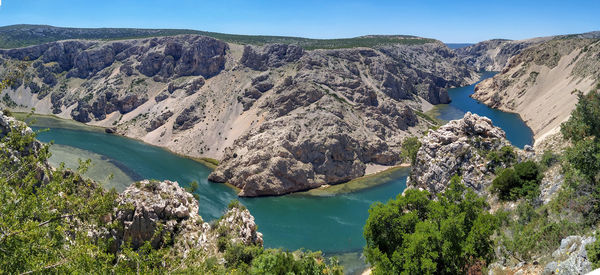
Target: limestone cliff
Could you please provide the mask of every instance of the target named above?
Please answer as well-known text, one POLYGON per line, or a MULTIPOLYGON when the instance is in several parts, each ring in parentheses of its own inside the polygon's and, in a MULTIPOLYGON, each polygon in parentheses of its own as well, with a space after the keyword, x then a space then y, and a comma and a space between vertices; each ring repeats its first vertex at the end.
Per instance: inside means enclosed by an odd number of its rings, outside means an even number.
MULTIPOLYGON (((489 161, 486 155, 491 151, 497 151, 506 146, 510 146, 510 142, 506 140, 504 130, 494 126, 489 118, 476 115, 469 112, 462 119, 451 121, 438 129, 430 132, 420 140, 422 144, 417 153, 415 164, 412 168, 408 184, 408 188, 419 188, 427 190, 434 194, 441 192, 448 186, 451 178, 455 175, 461 176, 464 184, 472 189, 479 195, 489 195, 488 189, 495 175, 493 171, 489 169, 489 161)), ((533 153, 527 153, 514 148, 517 152, 518 161, 531 157, 533 153)))
POLYGON ((477 85, 473 97, 489 106, 503 110, 518 113, 533 131, 536 144, 542 139, 558 130, 560 124, 568 118, 577 101, 575 90, 587 92, 595 86, 600 79, 600 43, 598 39, 569 38, 562 38, 548 41, 525 49, 519 54, 512 58, 500 74, 477 85))
POLYGON ((501 71, 508 62, 510 58, 519 53, 529 46, 546 41, 551 39, 551 37, 542 38, 525 40, 516 40, 496 39, 484 41, 467 47, 456 49, 457 54, 463 57, 465 62, 479 71, 501 71))
POLYGON ((247 209, 240 205, 232 206, 214 226, 204 221, 198 213, 199 207, 198 202, 194 197, 175 182, 167 181, 151 181, 145 180, 133 184, 120 194, 117 202, 118 204, 111 220, 119 226, 114 226, 109 235, 116 240, 116 249, 125 242, 130 243, 132 248, 136 249, 146 242, 150 242, 154 248, 173 246, 176 252, 185 257, 192 250, 200 250, 204 252, 206 257, 222 257, 217 241, 224 233, 230 242, 246 245, 263 246, 262 234, 258 232, 253 217, 247 209))
POLYGON ((18 110, 34 107, 38 113, 52 113, 62 117, 105 127, 116 128, 116 132, 193 157, 208 157, 222 160, 220 165, 210 178, 215 181, 228 182, 242 189, 241 195, 249 196, 282 194, 342 182, 364 175, 366 164, 394 165, 399 162, 400 143, 404 137, 426 129, 428 122, 419 118, 414 111, 422 110, 422 104, 448 103, 447 88, 473 83, 476 76, 455 53, 440 42, 425 40, 421 43, 403 43, 400 36, 397 44, 372 47, 323 50, 306 50, 296 45, 272 44, 258 46, 230 44, 213 38, 194 35, 178 36, 105 42, 72 40, 55 42, 20 49, 0 50, 0 75, 18 71, 24 65, 24 75, 2 94, 2 104, 18 110))

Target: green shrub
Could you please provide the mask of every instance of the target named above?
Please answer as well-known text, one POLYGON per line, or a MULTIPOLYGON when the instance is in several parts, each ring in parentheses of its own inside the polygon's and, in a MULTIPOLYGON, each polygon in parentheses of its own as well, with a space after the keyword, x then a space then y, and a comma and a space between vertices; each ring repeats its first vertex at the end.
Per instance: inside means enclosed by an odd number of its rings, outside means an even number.
POLYGON ((545 168, 548 168, 555 164, 559 161, 559 156, 552 151, 550 150, 545 150, 540 160, 540 164, 545 168))
POLYGON ((455 177, 446 191, 438 195, 436 200, 431 200, 429 192, 412 189, 385 204, 375 203, 369 211, 369 217, 365 226, 364 235, 367 243, 365 253, 367 260, 373 267, 373 274, 463 274, 471 267, 491 262, 494 247, 491 237, 498 225, 498 220, 486 211, 487 204, 471 190, 460 184, 460 177, 455 177))
POLYGON ((241 203, 239 200, 235 200, 235 199, 231 201, 230 202, 227 207, 229 209, 238 208, 243 210, 247 208, 243 205, 241 203))
POLYGON ((538 189, 542 175, 538 166, 534 161, 526 161, 515 165, 514 168, 503 169, 497 177, 492 181, 492 191, 497 194, 501 200, 515 200, 524 197, 532 198, 537 196, 539 191, 538 189))
POLYGON ((596 241, 586 246, 587 254, 588 259, 589 259, 592 264, 592 269, 596 269, 600 268, 600 234, 596 233, 596 241))
POLYGON ((486 156, 489 161, 488 165, 488 169, 494 170, 495 171, 497 167, 503 166, 507 167, 511 165, 515 162, 516 158, 516 154, 512 146, 504 146, 496 151, 490 151, 486 156))
POLYGON ((513 168, 504 169, 504 170, 492 181, 492 190, 497 193, 500 199, 505 200, 514 200, 513 193, 513 189, 520 188, 521 183, 513 168))
POLYGON ((499 154, 500 160, 504 163, 509 164, 513 163, 516 159, 516 153, 514 152, 514 148, 511 146, 504 146, 499 150, 499 154))
POLYGON ((402 144, 402 149, 401 154, 403 158, 409 161, 410 161, 411 165, 415 165, 416 157, 417 153, 421 146, 421 142, 419 141, 417 137, 409 137, 404 140, 402 144))
POLYGON ((548 213, 545 208, 534 210, 527 201, 522 201, 517 210, 518 216, 516 221, 510 223, 507 229, 510 233, 510 237, 503 236, 502 241, 509 253, 518 259, 526 261, 540 255, 550 255, 559 245, 561 240, 570 235, 581 233, 582 225, 576 222, 567 220, 553 221, 548 218, 548 213))

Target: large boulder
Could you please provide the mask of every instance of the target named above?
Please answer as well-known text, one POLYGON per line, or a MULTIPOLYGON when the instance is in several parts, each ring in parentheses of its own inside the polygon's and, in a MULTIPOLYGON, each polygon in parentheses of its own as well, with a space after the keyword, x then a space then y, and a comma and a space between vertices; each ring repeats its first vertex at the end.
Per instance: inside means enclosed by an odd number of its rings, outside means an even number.
POLYGON ((144 180, 128 187, 118 198, 118 207, 115 215, 115 219, 122 227, 115 231, 115 237, 118 244, 125 242, 130 242, 131 246, 135 249, 141 246, 147 241, 151 242, 152 246, 156 248, 161 246, 167 237, 172 237, 180 231, 183 224, 189 220, 193 222, 200 221, 201 223, 201 218, 198 214, 198 203, 191 194, 187 192, 175 182, 167 181, 154 181, 144 180))
POLYGON ((488 176, 492 173, 487 168, 487 161, 483 153, 498 149, 511 144, 506 140, 504 131, 492 125, 491 119, 467 112, 461 120, 454 120, 434 131, 430 131, 427 135, 420 140, 422 144, 417 153, 416 160, 411 171, 408 186, 425 189, 433 193, 437 193, 444 190, 453 176, 457 175, 461 176, 464 183, 478 194, 484 194, 486 186, 490 184, 491 180, 488 176))
POLYGON ((198 214, 199 206, 194 196, 179 186, 177 182, 167 181, 155 181, 143 180, 128 187, 118 198, 118 205, 113 216, 113 220, 118 226, 110 232, 116 240, 115 250, 125 243, 129 243, 132 248, 136 249, 148 242, 155 248, 169 245, 173 245, 177 251, 185 256, 192 249, 202 249, 210 255, 215 255, 219 253, 217 239, 223 232, 217 228, 224 227, 227 236, 231 242, 247 245, 254 245, 263 246, 262 233, 257 232, 257 226, 251 213, 242 206, 231 207, 214 227, 203 221, 202 217, 198 214))
POLYGON ((592 271, 592 265, 588 258, 587 253, 586 246, 596 241, 596 237, 569 236, 561 240, 560 248, 552 253, 552 257, 553 261, 549 263, 545 266, 543 274, 565 274, 563 275, 572 274, 586 274, 592 271))

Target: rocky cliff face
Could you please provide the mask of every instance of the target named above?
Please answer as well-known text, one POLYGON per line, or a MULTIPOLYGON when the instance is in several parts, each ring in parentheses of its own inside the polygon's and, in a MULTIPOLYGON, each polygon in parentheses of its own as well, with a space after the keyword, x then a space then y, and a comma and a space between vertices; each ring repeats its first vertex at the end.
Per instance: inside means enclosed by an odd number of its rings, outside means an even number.
POLYGON ((597 56, 600 52, 600 42, 596 39, 564 38, 549 41, 529 47, 511 59, 501 73, 478 84, 473 97, 489 106, 503 110, 518 113, 533 131, 536 143, 545 137, 554 133, 558 130, 560 124, 568 118, 577 101, 575 90, 579 90, 585 93, 592 89, 600 79, 600 60, 597 56))
POLYGON ((416 45, 391 45, 374 48, 359 48, 307 51, 295 45, 273 44, 262 46, 240 46, 201 36, 185 35, 181 36, 108 42, 84 41, 61 41, 25 48, 0 51, 1 58, 0 73, 10 73, 25 65, 25 77, 3 93, 3 104, 25 109, 34 106, 39 113, 53 113, 59 116, 106 127, 116 128, 116 132, 195 157, 209 157, 222 160, 220 165, 210 178, 215 181, 232 183, 242 189, 241 195, 251 196, 282 194, 342 182, 364 175, 366 164, 397 165, 402 138, 426 128, 427 123, 415 115, 424 102, 435 104, 449 102, 446 88, 467 85, 477 78, 455 53, 439 42, 416 45))
POLYGON ((456 49, 457 54, 463 57, 467 63, 475 68, 479 71, 500 71, 508 61, 508 59, 519 52, 528 45, 524 43, 516 43, 509 40, 495 39, 493 40, 484 41, 467 47, 456 49))
MULTIPOLYGON (((488 152, 498 150, 504 146, 508 146, 511 144, 506 140, 504 131, 497 127, 493 126, 490 119, 468 112, 462 119, 451 121, 438 129, 430 132, 420 140, 422 144, 417 153, 416 161, 412 169, 407 186, 414 188, 422 188, 434 194, 443 191, 449 183, 451 178, 455 175, 461 176, 463 183, 480 195, 488 194, 487 186, 489 187, 494 176, 493 171, 488 169, 489 161, 486 157, 488 152)), ((519 158, 525 158, 527 154, 518 151, 519 158)))
POLYGON ((257 227, 252 216, 247 209, 240 206, 230 208, 218 223, 212 226, 208 223, 204 222, 198 213, 199 208, 197 200, 175 182, 167 181, 160 182, 144 180, 133 184, 120 194, 118 200, 118 205, 112 218, 114 223, 119 224, 109 233, 116 241, 116 248, 125 242, 130 243, 132 248, 136 249, 146 242, 150 242, 153 247, 158 248, 171 245, 180 253, 185 256, 193 249, 199 249, 209 256, 221 257, 216 239, 226 232, 229 241, 246 245, 256 245, 263 246, 262 233, 257 232, 257 227), (218 230, 221 226, 226 230, 218 230))

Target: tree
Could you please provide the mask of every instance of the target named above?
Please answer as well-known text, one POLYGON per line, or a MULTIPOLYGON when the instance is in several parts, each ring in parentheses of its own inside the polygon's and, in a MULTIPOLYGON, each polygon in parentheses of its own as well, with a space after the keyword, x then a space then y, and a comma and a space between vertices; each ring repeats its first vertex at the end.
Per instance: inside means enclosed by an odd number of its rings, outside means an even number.
POLYGON ((369 263, 373 266, 373 274, 454 274, 465 273, 469 267, 483 263, 489 263, 493 254, 493 244, 490 237, 499 225, 495 217, 486 211, 487 204, 472 191, 461 184, 459 177, 454 177, 446 191, 436 196, 437 200, 431 200, 431 195, 426 191, 410 189, 403 194, 385 204, 375 203, 369 211, 369 217, 365 226, 364 234, 367 244, 365 248, 365 254, 369 263))
POLYGON ((515 200, 524 197, 528 197, 532 198, 537 196, 538 190, 542 175, 538 166, 534 161, 526 161, 521 163, 517 163, 513 168, 504 169, 492 182, 492 188, 493 192, 497 193, 501 200, 515 200))
POLYGON ((585 95, 578 91, 578 102, 568 121, 562 124, 561 125, 561 132, 564 137, 575 143, 581 141, 590 137, 596 140, 600 137, 600 120, 598 119, 600 116, 600 95, 598 92, 598 88, 599 84, 596 88, 585 95))
POLYGON ((414 165, 416 159, 417 153, 421 146, 421 142, 419 141, 417 137, 408 137, 410 138, 406 138, 402 144, 402 153, 401 153, 403 157, 404 158, 410 161, 412 165, 414 165))

